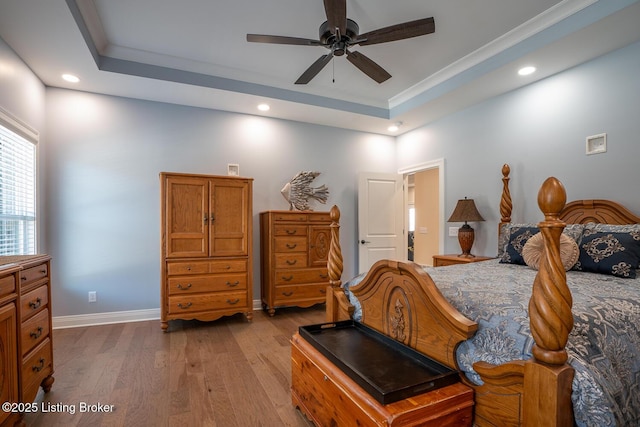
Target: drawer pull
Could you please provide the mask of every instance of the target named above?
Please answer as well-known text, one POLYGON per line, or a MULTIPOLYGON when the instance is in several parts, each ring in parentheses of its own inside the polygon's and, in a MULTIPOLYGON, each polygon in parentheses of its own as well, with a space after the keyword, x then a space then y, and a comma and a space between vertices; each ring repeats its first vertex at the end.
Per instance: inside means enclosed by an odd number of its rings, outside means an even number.
POLYGON ((238 281, 233 282, 233 283, 228 281, 227 280, 226 285, 230 287, 234 287, 238 286, 240 282, 238 281))
POLYGON ((186 270, 187 268, 187 271, 191 271, 192 267, 191 269, 191 266, 187 266, 186 270))
POLYGON ((296 264, 297 262, 297 260, 287 260, 286 263, 291 266, 296 264))
POLYGON ((287 228, 286 232, 288 235, 292 235, 296 234, 297 230, 288 230, 287 228))
POLYGON ((328 277, 328 275, 326 274, 320 274, 319 277, 323 279, 327 279, 328 277))
POLYGON ((178 307, 182 309, 187 309, 192 306, 192 302, 189 302, 183 305, 182 303, 178 303, 178 307))
POLYGON ((37 365, 32 366, 32 370, 35 372, 37 372, 41 371, 44 367, 45 363, 45 359, 44 358, 40 358, 39 360, 39 364, 37 365))
POLYGON ((31 309, 36 309, 40 307, 42 302, 41 298, 38 297, 35 301, 30 301, 29 303, 29 307, 33 308, 31 309))
POLYGON ((284 296, 289 297, 293 295, 293 291, 288 291, 290 292, 284 292, 282 293, 284 296))
POLYGON ((186 290, 192 287, 192 285, 193 284, 189 283, 185 286, 181 285, 183 284, 179 284, 178 283, 177 288, 182 290, 186 290))
POLYGON ((293 275, 287 277, 283 276, 282 275, 282 280, 287 281, 291 281, 293 279, 293 275))
POLYGON ((231 268, 231 265, 227 265, 226 268, 228 270, 232 269, 231 268))
POLYGON ((298 245, 294 243, 294 244, 287 243, 286 246, 289 249, 295 249, 297 246, 298 245))
POLYGON ((43 269, 41 270, 40 271, 41 274, 46 274, 47 272, 47 270, 45 269, 43 269))
POLYGON ((326 289, 323 288, 319 290, 321 294, 326 294, 326 289))
POLYGON ((328 381, 328 376, 326 375, 324 375, 323 379, 325 380, 323 381, 328 381))
POLYGON ((236 304, 241 300, 237 298, 234 300, 227 299, 227 301, 226 302, 231 305, 235 305, 236 304))
POLYGON ((43 329, 43 328, 39 326, 35 332, 32 331, 30 334, 30 335, 33 339, 37 339, 42 335, 43 329))

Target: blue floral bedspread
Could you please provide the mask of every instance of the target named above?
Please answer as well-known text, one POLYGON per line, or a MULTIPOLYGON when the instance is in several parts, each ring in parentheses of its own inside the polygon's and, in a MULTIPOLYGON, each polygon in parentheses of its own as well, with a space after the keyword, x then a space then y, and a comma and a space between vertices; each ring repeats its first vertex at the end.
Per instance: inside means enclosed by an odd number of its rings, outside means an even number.
MULTIPOLYGON (((640 426, 640 291, 640 279, 627 279, 606 275, 573 271, 568 271, 567 281, 573 296, 574 326, 567 345, 569 363, 575 370, 572 397, 576 424, 580 426, 640 426)), ((478 361, 500 364, 511 360, 531 358, 533 340, 529 328, 528 305, 536 272, 525 265, 499 264, 497 259, 484 262, 435 268, 424 267, 445 297, 461 313, 478 323, 478 333, 458 347, 456 356, 459 365, 469 379, 479 384, 481 380, 471 366, 478 361)), ((358 321, 360 314, 358 300, 347 290, 361 281, 365 275, 361 275, 344 284, 347 295, 356 308, 355 317, 358 321)))

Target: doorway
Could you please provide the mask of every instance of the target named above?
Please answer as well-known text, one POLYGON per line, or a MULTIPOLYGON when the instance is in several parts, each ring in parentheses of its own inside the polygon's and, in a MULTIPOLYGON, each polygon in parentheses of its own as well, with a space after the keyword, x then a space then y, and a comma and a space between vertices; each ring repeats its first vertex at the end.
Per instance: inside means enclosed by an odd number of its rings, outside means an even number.
POLYGON ((444 159, 434 161, 399 170, 399 173, 403 175, 405 192, 404 198, 407 245, 407 259, 422 265, 433 265, 433 255, 444 253, 444 247, 444 159))

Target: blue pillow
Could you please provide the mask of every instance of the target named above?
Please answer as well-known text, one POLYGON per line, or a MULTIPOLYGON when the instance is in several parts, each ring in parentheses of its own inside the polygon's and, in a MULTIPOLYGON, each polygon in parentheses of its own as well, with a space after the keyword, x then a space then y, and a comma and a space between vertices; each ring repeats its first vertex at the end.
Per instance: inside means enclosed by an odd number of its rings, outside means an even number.
POLYGON ((529 239, 539 232, 539 227, 527 225, 511 225, 509 232, 509 238, 504 250, 500 263, 505 263, 525 265, 526 264, 522 255, 522 250, 529 239))
POLYGON ((580 256, 574 269, 581 271, 607 274, 627 278, 636 278, 636 269, 640 264, 640 234, 632 232, 599 231, 593 227, 585 227, 580 245, 580 256))

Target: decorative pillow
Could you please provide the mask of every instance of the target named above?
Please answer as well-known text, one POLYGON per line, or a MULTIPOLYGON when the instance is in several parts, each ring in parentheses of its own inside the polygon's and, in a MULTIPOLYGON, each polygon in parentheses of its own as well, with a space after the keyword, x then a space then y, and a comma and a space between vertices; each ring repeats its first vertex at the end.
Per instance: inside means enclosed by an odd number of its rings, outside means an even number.
POLYGON ((500 261, 502 263, 507 263, 525 265, 525 261, 522 257, 522 250, 527 242, 531 237, 539 232, 538 227, 530 224, 511 224, 509 227, 509 237, 500 261))
POLYGON ((636 278, 636 270, 640 264, 640 229, 626 232, 600 231, 608 229, 599 224, 588 224, 585 228, 580 245, 580 256, 575 268, 576 270, 614 275, 619 277, 636 278))
POLYGON ((510 223, 504 223, 500 225, 498 240, 498 253, 497 257, 501 259, 502 258, 507 244, 509 239, 509 231, 510 223))
MULTIPOLYGON (((505 240, 504 248, 500 257, 502 263, 509 263, 525 265, 526 263, 522 256, 522 251, 529 238, 540 232, 537 224, 524 223, 526 224, 508 224, 504 238, 500 237, 500 241, 505 240)), ((569 237, 579 245, 580 240, 585 226, 582 224, 567 224, 563 230, 563 234, 569 237)))
MULTIPOLYGON (((538 233, 527 241, 522 251, 522 255, 526 265, 536 270, 538 270, 544 247, 544 241, 542 233, 538 233)), ((560 255, 565 271, 569 270, 577 263, 580 254, 578 246, 574 239, 563 233, 560 237, 560 255)))
MULTIPOLYGON (((586 229, 590 231, 601 232, 625 233, 629 233, 631 237, 635 240, 640 240, 640 224, 617 225, 611 224, 589 223, 585 225, 586 229)), ((640 264, 636 267, 640 268, 640 264)))

